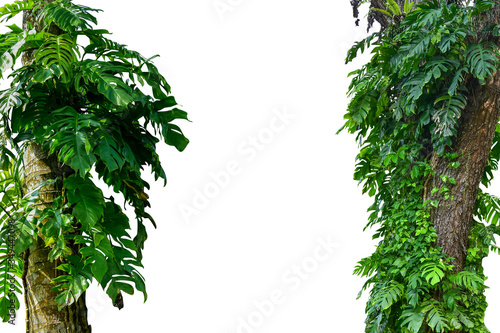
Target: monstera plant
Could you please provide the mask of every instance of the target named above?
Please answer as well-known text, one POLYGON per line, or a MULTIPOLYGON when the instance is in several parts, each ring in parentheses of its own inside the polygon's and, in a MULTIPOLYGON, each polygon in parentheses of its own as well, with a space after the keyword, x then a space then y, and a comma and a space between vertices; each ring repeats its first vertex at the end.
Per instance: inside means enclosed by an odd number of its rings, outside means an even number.
POLYGON ((142 267, 142 251, 147 238, 146 225, 157 226, 146 210, 150 205, 146 192, 150 185, 143 179, 143 168, 149 166, 156 180, 167 178, 155 148, 161 140, 182 152, 189 142, 178 126, 172 123, 176 119, 188 120, 186 112, 180 110, 167 82, 151 60, 108 38, 110 34, 107 30, 97 29, 96 9, 72 3, 68 0, 44 1, 16 1, 0 8, 0 22, 8 22, 18 15, 23 15, 23 27, 14 24, 6 25, 8 32, 0 35, 0 75, 11 83, 9 87, 0 92, 0 162, 2 171, 0 178, 1 207, 0 212, 0 316, 4 322, 13 320, 23 289, 27 308, 27 332, 90 332, 86 317, 85 291, 94 279, 104 289, 116 306, 123 306, 121 292, 132 294, 136 290, 147 296, 144 279, 138 269, 142 267), (129 218, 111 195, 107 198, 95 183, 97 177, 124 199, 125 204, 132 207, 137 225, 132 236, 129 218))

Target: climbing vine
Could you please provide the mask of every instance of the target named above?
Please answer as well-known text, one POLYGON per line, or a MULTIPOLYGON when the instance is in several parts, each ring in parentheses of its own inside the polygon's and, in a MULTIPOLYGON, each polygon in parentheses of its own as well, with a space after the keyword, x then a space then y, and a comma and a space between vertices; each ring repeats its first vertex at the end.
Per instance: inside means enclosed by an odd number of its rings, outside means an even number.
MULTIPOLYGON (((500 200, 480 188, 469 238, 470 242, 464 269, 456 273, 450 257, 446 256, 436 243, 437 233, 430 217, 434 208, 455 200, 449 191, 456 181, 451 175, 441 175, 441 186, 432 188, 430 193, 426 193, 429 180, 436 174, 430 157, 434 154, 447 160, 449 170, 459 167, 458 155, 448 150, 456 138, 460 119, 468 101, 472 81, 483 84, 494 76, 500 63, 498 46, 490 40, 499 36, 499 24, 485 25, 480 35, 475 30, 498 3, 494 1, 477 1, 472 5, 461 5, 453 1, 431 0, 416 3, 406 0, 402 8, 393 0, 389 0, 385 9, 376 9, 378 15, 385 15, 389 24, 353 46, 348 53, 346 63, 352 61, 360 51, 371 48, 372 58, 368 63, 349 74, 352 79, 349 89, 350 101, 342 129, 356 135, 361 148, 357 156, 354 177, 374 201, 370 207, 367 227, 377 227, 373 239, 380 239, 376 250, 372 255, 359 261, 353 273, 367 278, 361 292, 369 289, 370 296, 366 308, 366 332, 489 332, 484 324, 484 315, 487 305, 484 294, 485 288, 482 260, 491 251, 499 252, 494 240, 494 235, 499 235, 500 200), (444 203, 434 199, 437 194, 444 198, 444 203)), ((500 156, 500 127, 497 127, 489 160, 481 183, 487 188, 493 177, 492 171, 497 170, 500 156)))
POLYGON ((11 78, 10 87, 0 92, 0 185, 1 204, 0 217, 0 316, 3 321, 9 321, 11 304, 19 308, 20 279, 23 269, 22 255, 40 236, 51 249, 49 259, 64 262, 57 268, 65 273, 53 280, 59 308, 74 303, 95 279, 114 302, 120 292, 134 293, 134 289, 147 296, 144 279, 138 270, 142 265, 142 251, 147 238, 146 221, 156 227, 156 223, 146 210, 150 205, 146 192, 150 185, 141 177, 144 167, 149 166, 156 180, 167 180, 156 149, 160 139, 182 152, 189 142, 173 120, 187 118, 186 112, 180 110, 167 82, 151 60, 108 38, 110 32, 97 28, 96 9, 74 4, 67 0, 50 1, 19 1, 0 7, 0 22, 6 22, 26 10, 32 11, 37 21, 24 30, 15 24, 8 25, 9 32, 0 35, 0 76, 11 78), (61 173, 50 182, 62 191, 62 196, 55 198, 51 206, 40 211, 35 204, 41 185, 31 193, 26 193, 22 159, 28 142, 39 145, 50 154, 55 154, 61 173), (136 235, 131 235, 130 221, 113 197, 105 197, 91 175, 91 170, 132 208, 137 222, 136 235), (25 51, 34 54, 34 62, 20 65, 19 61, 25 51), (13 248, 7 245, 13 232, 9 221, 15 221, 13 248), (58 34, 51 32, 57 26, 58 34))

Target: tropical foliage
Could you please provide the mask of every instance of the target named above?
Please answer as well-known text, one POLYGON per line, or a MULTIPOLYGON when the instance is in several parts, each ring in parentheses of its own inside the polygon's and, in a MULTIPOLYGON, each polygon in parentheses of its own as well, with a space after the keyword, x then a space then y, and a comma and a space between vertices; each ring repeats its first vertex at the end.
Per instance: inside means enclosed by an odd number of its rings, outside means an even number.
MULTIPOLYGON (((494 237, 500 234, 500 200, 481 189, 478 196, 465 270, 454 274, 450 261, 436 244, 436 231, 430 220, 430 211, 439 204, 434 200, 424 200, 427 196, 423 193, 426 183, 434 173, 428 157, 433 152, 449 160, 449 168, 458 168, 457 155, 446 153, 457 133, 457 123, 468 101, 468 84, 476 79, 482 85, 495 74, 500 63, 498 46, 488 40, 499 33, 500 25, 486 26, 480 35, 473 30, 482 17, 499 4, 494 1, 475 1, 474 5, 460 6, 453 1, 429 0, 414 4, 407 0, 403 9, 395 1, 389 0, 386 10, 378 11, 391 18, 397 16, 388 28, 374 33, 364 40, 355 44, 348 54, 346 63, 352 61, 359 52, 371 47, 372 57, 369 62, 351 73, 352 81, 349 87, 350 102, 343 129, 355 134, 360 146, 354 177, 362 186, 364 192, 374 198, 367 227, 378 227, 373 239, 380 239, 375 253, 359 262, 353 273, 368 278, 362 290, 370 289, 370 296, 366 308, 366 332, 428 332, 429 327, 434 332, 462 331, 467 332, 489 332, 484 324, 484 314, 487 304, 484 296, 485 280, 481 263, 491 250, 498 251, 494 237)), ((497 169, 500 156, 500 127, 497 127, 494 143, 482 182, 486 188, 493 177, 492 171, 497 169)), ((442 180, 446 185, 431 191, 446 194, 456 180, 445 175, 442 180)))
POLYGON ((150 205, 146 191, 150 185, 141 177, 145 166, 150 167, 155 179, 167 179, 155 148, 161 139, 181 152, 189 142, 173 120, 187 118, 187 114, 178 108, 177 102, 170 94, 170 86, 150 59, 108 38, 109 31, 96 28, 97 21, 95 15, 99 10, 74 4, 67 0, 49 2, 18 1, 0 8, 0 21, 6 22, 24 10, 33 10, 38 26, 29 26, 27 31, 14 24, 8 26, 9 32, 0 35, 0 76, 11 78, 10 87, 0 92, 1 167, 0 182, 1 203, 0 220, 0 317, 5 321, 9 320, 8 305, 13 304, 18 308, 19 282, 16 277, 14 292, 10 292, 7 280, 13 276, 20 277, 23 268, 22 253, 40 236, 50 248, 50 260, 62 259, 64 263, 58 267, 64 274, 54 280, 54 290, 59 292, 56 301, 60 307, 73 304, 95 278, 114 302, 120 291, 132 294, 136 289, 147 297, 144 279, 138 270, 142 265, 142 252, 147 236, 145 223, 149 220, 156 227, 155 220, 145 211, 150 205), (26 149, 26 141, 41 145, 43 149, 57 155, 59 163, 69 166, 73 171, 50 181, 63 190, 63 195, 55 199, 50 207, 40 211, 33 204, 37 199, 37 191, 28 194, 22 184, 23 172, 22 156, 26 149), (137 223, 135 235, 131 235, 130 221, 113 197, 106 198, 94 182, 91 171, 122 197, 133 209, 137 223), (35 61, 23 65, 19 64, 23 52, 34 52, 35 61), (8 237, 15 237, 13 247, 9 246, 8 237), (15 227, 13 232, 9 222, 14 221, 15 227), (59 33, 52 33, 56 26, 59 33))

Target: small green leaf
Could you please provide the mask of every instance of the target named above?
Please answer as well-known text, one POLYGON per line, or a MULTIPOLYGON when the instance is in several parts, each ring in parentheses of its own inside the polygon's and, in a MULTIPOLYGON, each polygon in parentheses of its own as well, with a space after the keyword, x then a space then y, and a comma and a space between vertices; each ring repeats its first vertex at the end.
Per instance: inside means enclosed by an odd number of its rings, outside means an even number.
POLYGON ((189 141, 184 135, 181 130, 177 125, 171 124, 165 124, 167 125, 163 125, 162 130, 163 135, 167 144, 176 147, 178 151, 183 151, 186 147, 188 145, 189 141))

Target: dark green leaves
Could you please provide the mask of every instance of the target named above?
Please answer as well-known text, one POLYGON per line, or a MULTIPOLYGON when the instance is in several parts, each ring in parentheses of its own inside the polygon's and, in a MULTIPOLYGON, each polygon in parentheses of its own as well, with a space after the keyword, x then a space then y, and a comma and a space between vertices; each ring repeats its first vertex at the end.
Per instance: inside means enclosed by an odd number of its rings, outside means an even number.
MULTIPOLYGON (((15 67, 11 87, 0 93, 0 169, 19 170, 20 162, 12 161, 12 157, 20 159, 24 148, 23 140, 29 140, 41 145, 42 149, 57 157, 52 166, 58 178, 51 181, 51 185, 63 192, 43 213, 34 210, 35 195, 20 198, 22 175, 16 173, 4 188, 0 185, 1 203, 9 214, 17 214, 17 237, 13 251, 20 256, 40 235, 51 248, 49 259, 64 261, 58 268, 66 273, 54 280, 58 294, 56 301, 60 307, 74 303, 87 288, 94 277, 113 300, 122 292, 133 293, 135 289, 147 296, 144 280, 137 269, 142 266, 142 251, 148 234, 142 220, 154 220, 145 210, 150 206, 146 192, 149 186, 141 174, 148 165, 156 179, 166 177, 157 152, 157 145, 161 140, 181 151, 185 149, 189 141, 175 121, 188 120, 187 112, 180 110, 167 82, 152 61, 155 57, 147 58, 121 44, 106 38, 107 30, 91 28, 98 22, 92 14, 99 10, 74 4, 67 0, 59 0, 48 3, 38 3, 34 11, 37 15, 37 31, 26 32, 15 25, 10 25, 8 34, 0 34, 0 69, 3 73, 15 67), (137 221, 136 233, 132 234, 129 219, 111 199, 105 199, 90 177, 92 170, 130 205, 137 221), (29 49, 37 56, 32 64, 16 66, 16 61, 25 49, 29 49), (48 29, 53 24, 62 30, 61 34, 53 34, 55 29, 48 29), (72 246, 74 242, 78 247, 78 253, 72 246)), ((31 8, 32 2, 17 1, 13 4, 0 7, 0 17, 7 20, 19 12, 31 8)), ((5 314, 5 301, 0 293, 0 317, 5 314)), ((0 227, 5 226, 7 217, 0 210, 0 227)))
POLYGON ((124 82, 122 78, 115 76, 115 73, 119 73, 118 71, 125 69, 102 61, 96 61, 90 60, 82 63, 82 68, 85 74, 87 74, 87 80, 89 80, 97 85, 98 92, 105 96, 108 99, 116 106, 125 106, 130 103, 133 99, 131 95, 133 89, 124 82))
POLYGON ((51 139, 50 152, 57 152, 60 160, 69 165, 83 177, 89 171, 96 160, 96 158, 92 151, 93 145, 91 141, 91 132, 93 127, 98 127, 99 124, 93 115, 84 114, 80 114, 70 107, 64 107, 52 112, 55 122, 45 130, 45 136, 51 139))
POLYGON ((101 159, 106 165, 109 171, 113 171, 119 169, 124 165, 125 161, 120 149, 119 144, 122 142, 117 142, 107 131, 103 130, 97 132, 98 138, 98 143, 95 152, 101 159))
POLYGON ((380 36, 380 33, 376 32, 366 38, 360 41, 355 43, 347 53, 346 59, 345 60, 345 64, 347 64, 353 60, 357 55, 358 51, 364 52, 366 47, 366 49, 370 48, 373 39, 380 36))
MULTIPOLYGON (((454 177, 441 177, 442 186, 428 189, 436 171, 431 156, 449 160, 449 169, 458 167, 457 156, 445 153, 454 143, 458 127, 473 87, 479 82, 484 83, 497 73, 499 54, 497 46, 482 41, 497 33, 497 27, 478 27, 476 22, 482 22, 478 15, 488 10, 493 1, 476 1, 474 6, 466 7, 451 1, 432 0, 419 2, 401 23, 394 21, 380 33, 373 48, 371 61, 349 74, 352 80, 348 90, 350 99, 343 129, 355 135, 360 148, 356 161, 354 176, 364 192, 373 198, 366 227, 376 227, 373 238, 379 240, 376 251, 370 256, 359 261, 354 273, 368 278, 362 290, 370 289, 370 296, 366 309, 366 332, 447 332, 461 330, 480 332, 487 331, 484 325, 484 278, 481 261, 491 249, 500 252, 494 241, 500 230, 500 200, 480 192, 476 207, 477 221, 472 221, 471 244, 467 254, 466 271, 452 275, 453 266, 437 244, 437 234, 430 216, 433 209, 448 203, 436 200, 432 195, 438 193, 447 201, 450 197, 448 192, 455 183, 454 177)), ((500 162, 500 131, 498 129, 482 183, 488 185, 500 162)), ((355 44, 348 53, 346 62, 352 61, 356 55, 371 43, 368 39, 355 44)), ((392 17, 399 9, 390 7, 386 12, 392 17)), ((405 2, 406 12, 411 4, 405 2)))
POLYGON ((37 82, 42 83, 46 81, 48 79, 52 77, 54 73, 49 69, 43 69, 35 74, 33 77, 33 82, 37 82))
POLYGON ((91 267, 91 270, 94 276, 98 282, 101 282, 103 277, 106 273, 108 267, 107 263, 106 258, 102 253, 98 251, 94 251, 94 256, 93 254, 94 261, 91 267))
POLYGON ((57 198, 60 200, 55 200, 52 208, 46 209, 42 215, 40 220, 45 221, 40 231, 44 236, 46 246, 52 246, 52 250, 49 254, 49 259, 52 260, 58 259, 59 257, 68 255, 72 252, 67 245, 64 235, 74 229, 72 225, 73 219, 70 214, 64 214, 61 208, 59 208, 62 198, 57 198))

